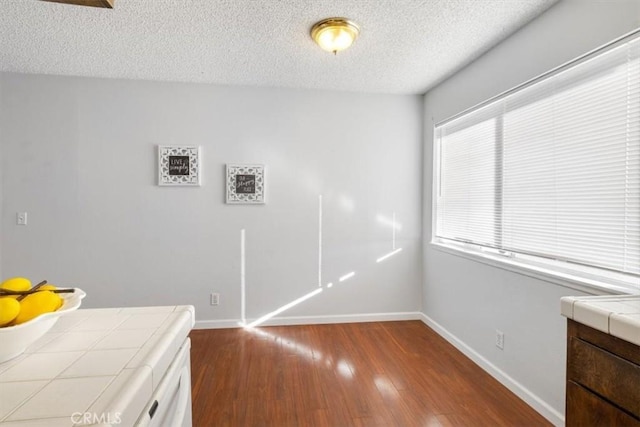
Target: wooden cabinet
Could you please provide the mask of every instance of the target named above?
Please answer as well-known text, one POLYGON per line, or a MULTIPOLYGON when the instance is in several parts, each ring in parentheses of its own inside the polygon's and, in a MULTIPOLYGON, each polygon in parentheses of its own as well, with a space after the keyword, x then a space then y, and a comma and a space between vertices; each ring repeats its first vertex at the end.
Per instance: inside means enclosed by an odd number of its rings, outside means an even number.
POLYGON ((627 426, 640 427, 640 346, 628 342, 568 319, 567 354, 566 417, 566 426, 627 426))

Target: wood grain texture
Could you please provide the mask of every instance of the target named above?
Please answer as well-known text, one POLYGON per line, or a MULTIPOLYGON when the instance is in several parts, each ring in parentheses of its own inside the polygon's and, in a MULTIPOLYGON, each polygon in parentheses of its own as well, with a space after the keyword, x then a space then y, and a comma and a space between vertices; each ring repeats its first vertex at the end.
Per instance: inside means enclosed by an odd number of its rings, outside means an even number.
POLYGON ((569 342, 569 360, 567 373, 568 379, 582 385, 616 405, 630 412, 636 417, 640 417, 640 366, 628 361, 600 348, 572 336, 569 342))
POLYGON ((250 330, 240 329, 192 330, 192 390, 194 426, 331 426, 550 426, 545 419, 420 321, 403 321, 323 325, 267 327, 250 330))
POLYGON ((640 427, 640 421, 632 416, 625 412, 578 384, 572 381, 567 381, 567 410, 566 425, 571 426, 592 427, 605 426, 628 427, 640 427))
POLYGON ((640 346, 634 344, 606 333, 597 330, 585 325, 567 318, 567 337, 576 337, 619 356, 640 366, 640 346))
POLYGON ((568 318, 567 329, 567 364, 566 427, 609 426, 640 426, 640 346, 633 344, 574 321, 568 318))

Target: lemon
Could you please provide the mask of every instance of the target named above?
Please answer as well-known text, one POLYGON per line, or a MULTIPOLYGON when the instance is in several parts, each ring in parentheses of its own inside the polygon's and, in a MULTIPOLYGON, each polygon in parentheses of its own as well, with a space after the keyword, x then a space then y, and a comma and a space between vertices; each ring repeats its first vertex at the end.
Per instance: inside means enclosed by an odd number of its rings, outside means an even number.
POLYGON ((14 322, 16 324, 20 324, 28 321, 42 314, 55 311, 60 307, 61 299, 58 295, 50 291, 42 291, 27 295, 20 303, 20 311, 14 322))
MULTIPOLYGON (((21 277, 16 277, 5 280, 1 285, 0 283, 0 288, 13 291, 28 291, 31 287, 31 283, 28 279, 21 277)), ((17 298, 17 296, 10 296, 10 298, 17 298)))
POLYGON ((19 302, 13 298, 5 297, 0 299, 0 328, 8 324, 14 320, 18 316, 21 307, 19 302))
MULTIPOLYGON (((46 284, 37 289, 40 291, 53 291, 57 289, 56 285, 46 284)), ((60 297, 59 300, 59 304, 56 310, 60 308, 63 304, 64 303, 64 299, 60 297)), ((56 295, 60 296, 57 294, 56 294, 56 295)))

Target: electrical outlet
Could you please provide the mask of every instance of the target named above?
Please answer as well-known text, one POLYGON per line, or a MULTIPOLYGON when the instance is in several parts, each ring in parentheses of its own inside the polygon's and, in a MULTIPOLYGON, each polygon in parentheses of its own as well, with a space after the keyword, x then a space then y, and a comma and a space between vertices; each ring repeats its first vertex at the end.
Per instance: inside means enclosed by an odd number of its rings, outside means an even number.
POLYGON ((220 303, 220 294, 218 293, 211 293, 210 304, 213 306, 218 306, 220 303))
POLYGON ((16 224, 26 226, 27 224, 28 219, 27 212, 18 212, 16 215, 16 224))
POLYGON ((495 343, 496 347, 497 347, 502 350, 504 350, 504 334, 502 331, 498 330, 496 330, 495 343))

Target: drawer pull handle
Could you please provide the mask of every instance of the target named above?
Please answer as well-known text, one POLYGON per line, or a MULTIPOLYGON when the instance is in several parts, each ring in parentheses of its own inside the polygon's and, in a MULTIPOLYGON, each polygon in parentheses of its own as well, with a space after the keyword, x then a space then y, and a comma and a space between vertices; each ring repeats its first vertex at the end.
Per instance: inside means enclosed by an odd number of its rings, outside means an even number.
POLYGON ((150 409, 148 413, 149 413, 150 419, 152 419, 157 409, 158 405, 158 401, 156 400, 155 400, 150 409))

